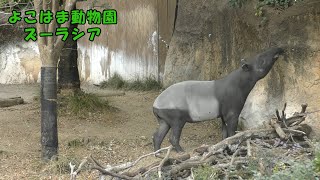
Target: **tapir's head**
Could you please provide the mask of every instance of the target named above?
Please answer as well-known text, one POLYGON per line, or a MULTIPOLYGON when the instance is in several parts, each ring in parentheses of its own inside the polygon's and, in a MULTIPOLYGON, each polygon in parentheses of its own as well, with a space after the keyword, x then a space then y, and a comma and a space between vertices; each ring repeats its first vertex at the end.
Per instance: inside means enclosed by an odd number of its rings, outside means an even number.
POLYGON ((273 47, 257 55, 255 56, 257 57, 252 58, 250 62, 246 62, 243 60, 241 60, 241 67, 243 71, 248 72, 249 72, 258 79, 264 78, 268 73, 277 59, 278 59, 279 55, 280 55, 285 51, 281 48, 279 48, 273 47))

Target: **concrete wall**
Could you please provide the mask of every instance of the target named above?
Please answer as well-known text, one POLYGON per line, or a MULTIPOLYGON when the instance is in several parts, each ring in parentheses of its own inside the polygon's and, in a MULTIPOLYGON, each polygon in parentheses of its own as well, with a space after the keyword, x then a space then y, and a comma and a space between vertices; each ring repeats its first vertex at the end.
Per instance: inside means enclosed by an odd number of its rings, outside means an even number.
MULTIPOLYGON (((132 1, 108 1, 112 8, 117 10, 118 14, 118 25, 103 25, 99 26, 102 30, 101 35, 94 42, 88 41, 88 34, 78 41, 78 51, 79 57, 78 64, 81 82, 98 83, 107 79, 115 73, 120 74, 123 78, 128 79, 143 78, 151 76, 161 80, 167 48, 163 48, 164 42, 168 42, 172 34, 173 25, 175 4, 169 3, 165 3, 162 1, 152 0, 136 0, 132 1), (163 33, 163 39, 161 47, 161 62, 158 58, 159 52, 159 25, 163 33), (168 9, 168 4, 174 8, 168 9), (164 16, 158 16, 158 12, 164 16)), ((94 8, 91 1, 77 3, 77 9, 85 9, 93 8, 102 11, 104 9, 98 6, 105 5, 106 1, 97 1, 94 8)), ((87 28, 96 26, 87 24, 83 26, 79 26, 79 30, 86 31, 87 28)))
MULTIPOLYGON (((101 35, 92 42, 88 40, 89 35, 88 33, 78 41, 78 66, 81 83, 99 83, 109 78, 113 73, 117 72, 126 79, 142 78, 146 77, 153 76, 157 79, 161 79, 163 74, 166 55, 173 31, 173 24, 175 15, 176 1, 148 0, 135 0, 131 1, 108 1, 112 8, 118 11, 118 25, 103 25, 99 26, 102 31, 101 35)), ((15 44, 6 46, 0 50, 0 83, 6 84, 19 83, 32 83, 39 82, 39 74, 41 66, 37 44, 32 42, 28 43, 24 42, 21 37, 14 40, 15 44)), ((77 3, 77 8, 85 10, 92 8, 102 11, 106 1, 102 0, 98 1, 89 0, 77 3)), ((86 25, 77 27, 86 32, 86 29, 93 26, 86 25)), ((0 32, 5 36, 11 33, 5 29, 0 32)), ((14 34, 16 36, 22 36, 23 32, 14 34)))
POLYGON ((22 42, 11 44, 7 44, 6 46, 2 46, 0 52, 0 84, 16 84, 31 83, 35 83, 39 82, 40 75, 40 71, 41 63, 37 43, 31 42, 26 42, 22 41, 22 42))

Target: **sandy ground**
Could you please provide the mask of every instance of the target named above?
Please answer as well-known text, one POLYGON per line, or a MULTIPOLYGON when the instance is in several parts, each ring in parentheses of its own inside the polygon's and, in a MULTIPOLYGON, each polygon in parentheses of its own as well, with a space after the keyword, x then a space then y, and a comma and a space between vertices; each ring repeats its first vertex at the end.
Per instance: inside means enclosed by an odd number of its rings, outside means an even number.
MULTIPOLYGON (((0 97, 9 97, 20 96, 25 99, 26 104, 0 109, 0 179, 68 179, 69 175, 68 162, 79 164, 82 159, 91 154, 98 159, 103 164, 117 164, 124 162, 133 160, 146 153, 152 152, 153 147, 152 142, 152 135, 157 127, 157 123, 155 118, 152 113, 152 104, 159 92, 128 92, 123 96, 106 97, 110 104, 120 110, 116 111, 109 111, 98 113, 90 113, 86 118, 74 116, 64 113, 59 114, 58 121, 59 143, 59 162, 43 163, 40 158, 41 153, 40 136, 40 108, 39 101, 32 99, 39 94, 39 85, 0 85, 0 97)), ((181 144, 186 151, 190 151, 202 144, 213 144, 221 140, 220 126, 220 122, 209 121, 195 124, 187 124, 184 129, 182 135, 181 144)), ((81 174, 79 179, 92 179, 97 177, 97 172, 85 172, 81 174)), ((89 92, 99 92, 100 90, 95 87, 91 87, 87 86, 82 88, 89 92)), ((162 147, 169 146, 167 136, 162 147)), ((151 158, 141 163, 143 164, 155 160, 151 158)))

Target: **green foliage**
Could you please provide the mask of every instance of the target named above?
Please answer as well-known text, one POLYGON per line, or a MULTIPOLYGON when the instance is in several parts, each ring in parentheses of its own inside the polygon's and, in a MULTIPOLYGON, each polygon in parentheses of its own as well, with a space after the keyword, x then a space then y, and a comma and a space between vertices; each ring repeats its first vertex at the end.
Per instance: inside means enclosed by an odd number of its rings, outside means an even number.
POLYGON ((306 161, 302 162, 294 162, 289 166, 285 166, 281 167, 285 169, 281 170, 272 172, 274 173, 270 176, 260 176, 259 174, 255 174, 254 177, 254 179, 258 180, 279 179, 279 180, 284 179, 296 180, 307 179, 315 179, 315 175, 316 175, 314 171, 312 161, 306 161))
POLYGON ((206 166, 196 168, 196 170, 195 168, 193 172, 194 174, 194 179, 199 180, 200 180, 217 179, 219 174, 219 170, 216 169, 210 166, 206 165, 206 166))
POLYGON ((80 139, 75 139, 68 142, 68 147, 73 147, 73 148, 77 147, 81 147, 84 146, 84 141, 80 139))
POLYGON ((109 78, 109 80, 105 81, 100 84, 102 89, 103 88, 120 89, 130 90, 141 91, 143 91, 158 90, 162 88, 161 83, 160 83, 152 77, 150 77, 143 79, 137 78, 133 81, 125 81, 119 74, 115 73, 112 77, 109 78))
MULTIPOLYGON (((287 8, 295 4, 295 3, 303 1, 304 0, 256 0, 257 2, 257 9, 264 6, 279 7, 283 8, 287 8)), ((248 0, 229 0, 229 4, 233 7, 241 8, 247 1, 248 0)))
POLYGON ((101 88, 105 88, 120 89, 124 87, 126 82, 124 80, 118 73, 116 73, 111 77, 110 77, 108 81, 105 81, 100 84, 101 86, 101 88))
POLYGON ((125 88, 125 89, 132 90, 143 91, 158 90, 162 87, 160 83, 153 78, 149 77, 143 80, 142 80, 138 78, 135 80, 131 82, 127 82, 125 88))
POLYGON ((48 171, 52 173, 66 174, 70 173, 70 167, 69 163, 71 163, 77 167, 80 164, 81 160, 82 159, 80 159, 74 155, 70 154, 72 155, 66 156, 59 156, 57 160, 51 161, 46 165, 48 165, 47 170, 43 170, 46 171, 48 171))
POLYGON ((28 5, 32 5, 30 4, 33 3, 33 0, 0 0, 0 11, 9 12, 11 12, 13 10, 20 10, 28 5))
POLYGON ((61 97, 59 106, 65 111, 71 112, 76 115, 84 115, 88 113, 93 113, 98 111, 102 111, 106 109, 109 109, 110 107, 107 101, 102 99, 97 96, 93 94, 87 93, 81 91, 62 97, 61 97))
MULTIPOLYGON (((304 0, 256 0, 257 2, 255 8, 255 15, 259 17, 264 17, 265 6, 272 7, 276 8, 285 9, 295 4, 295 3, 303 1, 304 0)), ((247 0, 229 0, 229 4, 233 7, 240 8, 245 4, 247 0)), ((267 20, 265 19, 263 19, 263 21, 267 20)), ((263 25, 265 22, 262 22, 263 25)))
POLYGON ((320 171, 320 152, 317 152, 316 156, 313 162, 315 170, 315 171, 319 173, 320 171))
POLYGON ((298 1, 295 0, 260 0, 260 3, 264 5, 273 6, 273 7, 275 6, 287 8, 291 6, 296 2, 298 1))
POLYGON ((241 8, 247 0, 229 0, 229 3, 231 7, 241 8))

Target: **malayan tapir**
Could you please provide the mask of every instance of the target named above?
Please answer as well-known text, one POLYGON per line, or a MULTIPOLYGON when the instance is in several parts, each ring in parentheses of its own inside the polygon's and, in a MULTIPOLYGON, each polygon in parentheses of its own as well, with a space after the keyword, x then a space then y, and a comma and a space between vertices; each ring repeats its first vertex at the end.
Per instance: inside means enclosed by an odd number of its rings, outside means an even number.
POLYGON ((284 51, 282 48, 276 47, 272 47, 257 55, 248 59, 248 61, 241 59, 241 67, 240 67, 221 79, 209 81, 185 81, 174 84, 165 89, 155 100, 153 106, 153 112, 157 119, 159 124, 159 127, 153 135, 154 151, 160 149, 161 143, 171 127, 172 131, 172 134, 169 140, 177 152, 183 151, 183 150, 179 143, 182 130, 186 122, 193 123, 209 120, 220 117, 222 120, 222 129, 223 139, 234 135, 237 128, 239 116, 242 110, 248 95, 255 85, 257 81, 265 77, 268 73, 277 59, 284 51))

